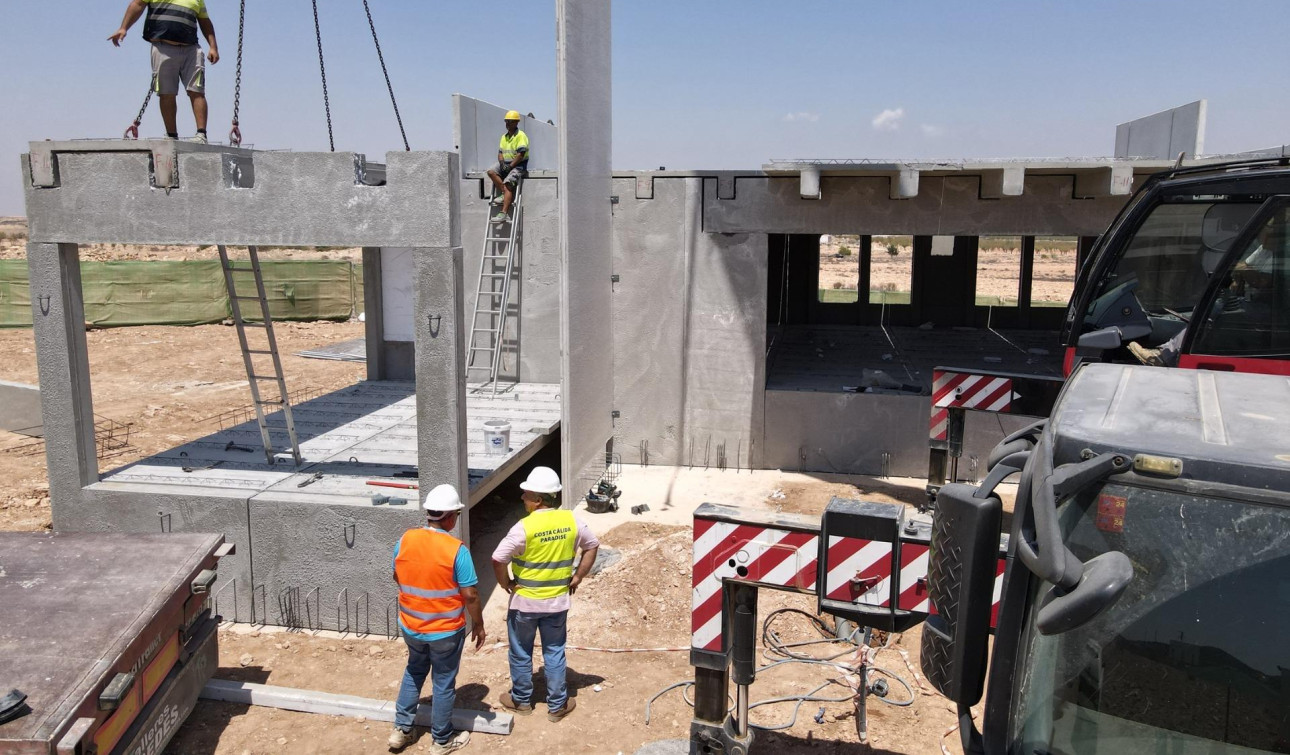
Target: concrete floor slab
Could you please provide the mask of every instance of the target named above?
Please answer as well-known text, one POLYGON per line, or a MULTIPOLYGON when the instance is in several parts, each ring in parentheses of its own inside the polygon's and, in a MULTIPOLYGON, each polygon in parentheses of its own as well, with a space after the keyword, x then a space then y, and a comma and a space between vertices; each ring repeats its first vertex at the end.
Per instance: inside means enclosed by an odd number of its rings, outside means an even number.
MULTIPOLYGON (((129 484, 181 496, 213 491, 236 491, 259 500, 370 505, 374 492, 416 500, 416 491, 368 485, 370 479, 405 485, 417 483, 417 432, 415 386, 409 382, 365 382, 298 404, 293 410, 304 463, 296 469, 286 460, 270 466, 263 456, 259 428, 251 420, 105 474, 97 487, 110 489, 129 484)), ((467 423, 471 502, 477 502, 554 437, 560 423, 560 386, 544 384, 504 385, 496 396, 476 384, 467 394, 467 423), (511 424, 510 449, 506 454, 489 455, 484 443, 484 422, 499 419, 511 424)), ((286 448, 285 431, 275 431, 272 436, 277 448, 286 448)), ((280 413, 269 417, 270 426, 283 426, 280 413)))

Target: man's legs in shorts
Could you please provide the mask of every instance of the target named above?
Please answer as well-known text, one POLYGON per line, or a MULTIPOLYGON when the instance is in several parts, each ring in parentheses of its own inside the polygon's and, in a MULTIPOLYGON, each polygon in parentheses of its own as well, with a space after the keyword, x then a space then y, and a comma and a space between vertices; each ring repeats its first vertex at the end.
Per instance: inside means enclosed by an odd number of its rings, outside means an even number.
POLYGON ((509 216, 514 199, 515 194, 515 190, 520 180, 524 177, 525 171, 520 168, 512 168, 507 174, 503 182, 503 188, 505 192, 502 209, 503 214, 509 216))
POLYGON ((200 134, 204 134, 207 128, 208 112, 208 105, 205 95, 205 59, 199 46, 193 45, 184 57, 184 64, 181 70, 181 78, 191 102, 197 130, 200 134))
POLYGON ((158 95, 159 107, 166 133, 170 136, 177 136, 177 110, 176 99, 177 93, 178 63, 166 48, 171 46, 153 42, 151 57, 154 92, 158 95))

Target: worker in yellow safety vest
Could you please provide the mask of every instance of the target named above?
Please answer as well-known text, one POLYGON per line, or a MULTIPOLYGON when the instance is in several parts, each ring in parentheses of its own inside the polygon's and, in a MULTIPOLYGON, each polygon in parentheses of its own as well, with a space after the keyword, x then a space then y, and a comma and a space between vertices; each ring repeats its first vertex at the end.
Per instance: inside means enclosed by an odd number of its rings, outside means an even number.
POLYGON ((493 554, 492 561, 498 584, 511 594, 507 619, 512 690, 500 696, 501 707, 520 716, 533 713, 532 653, 536 636, 541 636, 547 692, 548 719, 557 723, 574 710, 576 701, 568 696, 565 653, 567 616, 573 594, 591 570, 600 544, 593 532, 570 511, 560 509, 559 494, 562 488, 558 475, 549 467, 535 467, 521 486, 527 516, 513 526, 493 554))
POLYGON ((410 654, 396 705, 395 724, 387 745, 395 753, 415 741, 413 726, 425 677, 430 674, 433 689, 431 731, 434 742, 429 752, 441 755, 460 749, 469 742, 469 731, 454 731, 451 719, 455 698, 455 684, 464 643, 467 613, 471 621, 471 636, 478 652, 486 638, 474 564, 466 546, 451 534, 464 507, 454 486, 442 484, 429 491, 422 502, 428 525, 405 532, 395 549, 393 563, 394 579, 398 586, 398 608, 400 628, 410 654))
POLYGON ((511 110, 504 115, 505 133, 500 137, 497 167, 486 173, 498 191, 502 193, 502 205, 500 210, 492 219, 492 223, 504 223, 509 216, 519 182, 527 175, 529 156, 529 140, 525 132, 519 129, 521 116, 517 111, 511 110))

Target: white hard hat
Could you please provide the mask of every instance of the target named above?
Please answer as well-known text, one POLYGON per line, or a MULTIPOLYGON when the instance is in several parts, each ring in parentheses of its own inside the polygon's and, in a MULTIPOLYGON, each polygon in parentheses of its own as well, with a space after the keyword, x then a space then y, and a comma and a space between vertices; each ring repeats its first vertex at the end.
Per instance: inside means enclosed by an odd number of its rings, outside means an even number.
POLYGON ((441 484, 430 490, 425 496, 422 507, 425 511, 444 513, 463 510, 464 506, 455 488, 449 484, 441 484))
POLYGON ((556 472, 548 467, 540 466, 533 469, 526 480, 519 485, 522 490, 542 494, 553 494, 558 493, 563 489, 560 480, 556 472))

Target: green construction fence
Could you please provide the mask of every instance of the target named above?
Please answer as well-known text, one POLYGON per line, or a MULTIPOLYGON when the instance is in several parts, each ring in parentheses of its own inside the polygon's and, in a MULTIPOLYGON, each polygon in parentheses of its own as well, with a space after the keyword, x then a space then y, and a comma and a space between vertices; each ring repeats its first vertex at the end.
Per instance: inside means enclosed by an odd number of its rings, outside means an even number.
MULTIPOLYGON (((137 261, 81 262, 81 276, 86 321, 99 328, 151 325, 195 325, 217 323, 231 316, 230 301, 218 259, 186 261, 137 261)), ((363 309, 363 278, 361 265, 341 260, 260 260, 271 315, 274 320, 346 320, 363 309)), ((0 260, 0 328, 30 327, 33 321, 26 259, 0 260)), ((233 276, 239 296, 255 296, 254 278, 249 269, 238 269, 233 276)), ((248 320, 260 320, 259 306, 253 301, 242 301, 243 315, 248 320)), ((233 260, 234 267, 248 268, 249 262, 233 260)))

